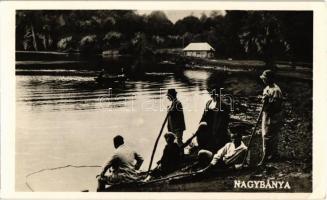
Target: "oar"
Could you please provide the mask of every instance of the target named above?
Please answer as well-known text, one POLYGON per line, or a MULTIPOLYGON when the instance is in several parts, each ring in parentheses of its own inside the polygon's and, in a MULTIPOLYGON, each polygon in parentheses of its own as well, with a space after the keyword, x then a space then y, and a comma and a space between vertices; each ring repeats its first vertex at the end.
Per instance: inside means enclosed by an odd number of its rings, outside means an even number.
POLYGON ((183 149, 189 145, 192 141, 193 139, 199 135, 200 131, 196 131, 187 141, 186 139, 186 143, 185 141, 180 148, 183 149))
POLYGON ((163 123, 158 136, 155 142, 151 157, 149 167, 147 173, 149 173, 151 169, 154 156, 159 140, 161 136, 166 123, 168 119, 168 117, 170 113, 170 111, 173 105, 173 102, 170 108, 169 108, 163 123))
POLYGON ((251 136, 249 141, 247 150, 246 151, 242 162, 242 166, 243 166, 246 160, 250 146, 252 142, 253 137, 255 133, 261 118, 264 108, 266 104, 266 101, 264 101, 263 106, 262 104, 261 110, 258 117, 256 121, 256 123, 253 130, 252 131, 251 136))
POLYGON ((183 149, 189 145, 192 141, 198 134, 200 132, 198 132, 194 133, 185 143, 184 142, 180 148, 183 149))
POLYGON ((147 182, 142 183, 142 185, 152 184, 155 183, 164 181, 168 180, 170 180, 168 181, 173 180, 177 178, 189 176, 195 176, 202 173, 203 172, 192 172, 190 173, 186 173, 174 175, 163 178, 152 180, 151 180, 147 182))

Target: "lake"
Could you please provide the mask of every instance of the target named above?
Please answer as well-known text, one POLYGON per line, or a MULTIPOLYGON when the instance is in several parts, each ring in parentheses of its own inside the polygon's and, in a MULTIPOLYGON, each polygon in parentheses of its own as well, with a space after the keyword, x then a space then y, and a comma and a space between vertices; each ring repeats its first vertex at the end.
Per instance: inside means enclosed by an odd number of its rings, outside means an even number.
MULTIPOLYGON (((110 88, 99 85, 93 80, 95 76, 81 75, 79 70, 76 76, 27 75, 29 76, 16 75, 16 191, 78 191, 87 189, 94 192, 97 184, 96 175, 101 172, 101 167, 62 168, 54 170, 46 170, 28 177, 29 189, 25 183, 27 174, 44 169, 60 167, 68 165, 81 166, 102 166, 111 156, 114 150, 112 139, 118 134, 123 135, 126 144, 141 154, 145 160, 141 170, 147 170, 155 141, 165 117, 167 108, 170 104, 165 94, 168 88, 175 88, 183 105, 187 130, 184 133, 184 141, 194 133, 198 126, 206 102, 210 97, 206 89, 207 79, 212 76, 213 72, 202 70, 185 70, 183 74, 178 76, 171 74, 149 74, 135 80, 127 80, 125 84, 110 88)), ((304 140, 297 140, 293 133, 295 124, 307 124, 302 121, 307 119, 308 125, 302 131, 308 141, 312 139, 310 121, 312 114, 312 83, 299 80, 293 80, 283 77, 278 82, 284 92, 286 113, 285 128, 281 137, 280 151, 287 153, 295 149, 299 153, 293 154, 301 158, 310 156, 311 146, 304 140), (297 112, 292 108, 300 108, 301 112, 297 112), (294 137, 294 142, 286 142, 294 137), (295 123, 293 119, 297 119, 295 123)), ((259 79, 257 74, 245 73, 232 74, 227 78, 225 92, 234 96, 235 103, 232 117, 247 121, 253 124, 260 110, 260 101, 257 97, 262 93, 263 86, 259 79)), ((155 156, 154 163, 160 159, 165 142, 161 137, 155 156)))
MULTIPOLYGON (((100 86, 95 82, 93 77, 77 76, 16 76, 16 191, 30 191, 25 184, 25 175, 46 168, 52 168, 67 165, 103 165, 110 157, 114 149, 112 141, 113 137, 118 134, 124 136, 126 144, 138 152, 146 159, 141 170, 147 170, 153 146, 166 114, 166 108, 170 104, 165 95, 168 88, 176 88, 178 95, 184 106, 187 129, 184 134, 184 140, 188 138, 196 129, 200 119, 206 102, 209 98, 206 88, 206 80, 211 72, 187 70, 182 78, 177 78, 171 74, 150 74, 139 80, 130 80, 123 86, 118 86, 111 89, 100 86)), ((79 191, 85 189, 96 190, 96 176, 102 168, 63 168, 65 169, 47 171, 28 177, 28 183, 34 191, 79 191)), ((155 161, 159 160, 165 143, 162 137, 155 155, 155 161)))

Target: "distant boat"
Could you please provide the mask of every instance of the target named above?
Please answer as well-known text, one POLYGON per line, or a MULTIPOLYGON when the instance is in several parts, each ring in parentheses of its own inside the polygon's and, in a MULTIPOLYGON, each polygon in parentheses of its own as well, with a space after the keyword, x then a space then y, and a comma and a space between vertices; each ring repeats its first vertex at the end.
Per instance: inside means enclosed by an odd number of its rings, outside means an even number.
POLYGON ((99 76, 95 78, 95 81, 101 84, 107 84, 120 83, 124 83, 127 79, 126 75, 124 74, 112 75, 106 74, 102 74, 104 75, 99 75, 99 76))
POLYGON ((157 65, 163 68, 167 68, 176 67, 176 63, 171 61, 165 60, 160 62, 157 64, 157 65))
POLYGON ((157 62, 152 66, 151 67, 149 71, 154 72, 173 72, 173 73, 177 71, 179 69, 178 65, 174 62, 166 60, 162 60, 164 61, 157 62))

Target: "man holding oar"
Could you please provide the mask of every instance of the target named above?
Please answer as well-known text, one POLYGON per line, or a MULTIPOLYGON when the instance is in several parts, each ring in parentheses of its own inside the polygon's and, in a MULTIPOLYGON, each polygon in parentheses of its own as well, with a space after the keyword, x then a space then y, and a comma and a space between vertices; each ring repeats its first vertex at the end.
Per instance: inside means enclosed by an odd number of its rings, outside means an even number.
MULTIPOLYGON (((151 156, 150 163, 148 169, 148 174, 149 174, 151 170, 152 164, 158 143, 166 123, 168 123, 167 126, 168 131, 174 134, 177 139, 177 143, 180 148, 183 144, 183 132, 185 129, 185 123, 183 109, 181 102, 177 99, 177 93, 175 89, 169 89, 167 92, 167 96, 168 98, 172 103, 170 107, 169 107, 164 121, 162 125, 158 136, 155 142, 153 150, 151 156)), ((180 153, 182 156, 183 152, 183 148, 181 148, 180 153)))
POLYGON ((172 104, 169 111, 167 127, 168 131, 174 133, 176 137, 177 143, 180 146, 184 145, 183 144, 183 133, 185 129, 186 129, 185 124, 183 109, 182 103, 177 99, 177 93, 175 89, 168 89, 167 94, 168 99, 172 102, 172 104))

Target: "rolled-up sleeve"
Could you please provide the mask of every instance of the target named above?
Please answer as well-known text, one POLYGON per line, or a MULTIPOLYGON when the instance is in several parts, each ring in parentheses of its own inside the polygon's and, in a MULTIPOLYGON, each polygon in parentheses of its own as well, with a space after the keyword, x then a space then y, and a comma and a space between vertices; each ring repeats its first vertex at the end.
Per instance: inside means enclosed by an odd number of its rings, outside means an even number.
POLYGON ((225 146, 218 150, 218 151, 213 157, 212 162, 211 160, 211 165, 216 165, 219 159, 221 159, 227 152, 228 146, 227 146, 228 144, 225 145, 225 146))
POLYGON ((211 162, 211 165, 216 165, 218 161, 218 160, 221 158, 216 155, 218 154, 215 154, 211 162))

